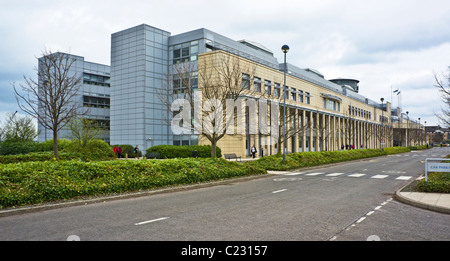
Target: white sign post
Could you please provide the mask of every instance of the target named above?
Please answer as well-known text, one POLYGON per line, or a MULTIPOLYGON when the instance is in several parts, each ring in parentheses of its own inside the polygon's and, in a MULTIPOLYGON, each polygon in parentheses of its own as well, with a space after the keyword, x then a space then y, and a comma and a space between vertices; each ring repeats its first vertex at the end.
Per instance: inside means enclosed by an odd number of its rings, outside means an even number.
POLYGON ((433 172, 450 172, 450 162, 448 163, 442 163, 441 161, 449 161, 450 159, 446 158, 430 158, 425 160, 425 181, 427 181, 428 171, 433 172), (440 162, 429 162, 431 161, 438 161, 440 162))

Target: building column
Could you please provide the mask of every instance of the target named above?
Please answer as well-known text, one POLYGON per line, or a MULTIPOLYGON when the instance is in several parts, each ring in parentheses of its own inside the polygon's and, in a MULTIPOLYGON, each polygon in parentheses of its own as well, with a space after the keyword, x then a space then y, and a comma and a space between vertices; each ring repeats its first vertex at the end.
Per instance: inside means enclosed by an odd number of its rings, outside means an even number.
POLYGON ((302 110, 301 113, 301 123, 302 133, 301 131, 302 139, 302 151, 305 152, 306 140, 306 133, 307 127, 306 129, 305 114, 305 110, 302 110))

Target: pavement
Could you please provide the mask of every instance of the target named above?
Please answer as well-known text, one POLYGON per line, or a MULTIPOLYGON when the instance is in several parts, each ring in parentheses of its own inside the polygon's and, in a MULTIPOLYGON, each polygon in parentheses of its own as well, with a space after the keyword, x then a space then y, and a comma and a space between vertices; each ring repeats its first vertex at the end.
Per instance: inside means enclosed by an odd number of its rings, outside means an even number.
POLYGON ((412 192, 402 192, 400 188, 395 195, 395 199, 399 201, 413 206, 430 210, 447 214, 450 214, 450 193, 434 193, 412 192))

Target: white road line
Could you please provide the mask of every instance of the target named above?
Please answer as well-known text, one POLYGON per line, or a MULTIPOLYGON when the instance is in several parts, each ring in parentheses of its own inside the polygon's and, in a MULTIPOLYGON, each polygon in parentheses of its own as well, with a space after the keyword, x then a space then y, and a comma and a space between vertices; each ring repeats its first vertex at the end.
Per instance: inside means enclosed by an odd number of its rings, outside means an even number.
POLYGON ((332 174, 328 174, 325 176, 329 176, 333 177, 342 175, 345 173, 330 173, 332 174))
POLYGON ((351 174, 347 176, 349 177, 361 177, 367 175, 365 174, 355 173, 357 174, 351 174))
POLYGON ((400 176, 395 179, 397 180, 408 180, 412 178, 412 176, 400 176))
POLYGON ((287 191, 287 189, 284 189, 280 190, 271 192, 274 194, 282 192, 287 191))
POLYGON ((389 176, 390 175, 375 175, 370 178, 377 179, 383 179, 389 176))
POLYGON ((135 223, 136 227, 138 225, 142 225, 155 222, 165 220, 170 218, 168 217, 164 217, 160 218, 151 220, 143 221, 144 222, 135 223))
POLYGON ((323 172, 319 172, 317 173, 313 173, 305 174, 308 176, 314 176, 324 174, 323 172))
POLYGON ((365 219, 367 218, 365 217, 361 217, 360 219, 356 221, 356 223, 360 223, 361 222, 365 219))
POLYGON ((300 175, 304 173, 305 172, 294 172, 296 173, 292 173, 284 174, 287 176, 291 176, 300 175))

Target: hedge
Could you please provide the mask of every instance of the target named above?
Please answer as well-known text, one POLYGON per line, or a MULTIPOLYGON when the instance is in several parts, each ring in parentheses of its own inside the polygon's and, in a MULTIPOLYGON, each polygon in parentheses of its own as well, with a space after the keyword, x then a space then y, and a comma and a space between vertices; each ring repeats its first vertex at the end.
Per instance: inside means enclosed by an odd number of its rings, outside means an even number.
POLYGON ((6 207, 40 203, 48 201, 68 199, 87 196, 95 196, 105 194, 144 190, 152 188, 224 179, 234 177, 266 173, 264 169, 233 162, 229 162, 223 159, 192 159, 149 160, 141 161, 114 161, 86 162, 74 160, 68 161, 56 161, 30 162, 10 164, 0 164, 0 209, 6 207))
MULTIPOLYGON (((186 146, 164 145, 157 145, 150 148, 146 150, 146 155, 149 153, 158 153, 160 154, 159 158, 188 158, 193 156, 192 151, 199 151, 199 158, 207 158, 211 157, 211 145, 193 145, 189 146, 185 145, 186 146)), ((216 147, 216 158, 221 158, 222 156, 220 147, 216 147)))
POLYGON ((450 173, 431 173, 428 177, 428 181, 422 180, 416 185, 416 190, 420 192, 444 193, 450 193, 450 173))
POLYGON ((401 153, 410 151, 410 148, 398 147, 394 147, 390 148, 385 148, 384 151, 380 149, 359 149, 355 150, 333 151, 309 152, 303 152, 287 154, 285 163, 282 160, 282 154, 264 157, 254 161, 247 162, 245 163, 257 167, 263 168, 267 170, 288 170, 314 166, 325 164, 334 163, 371 157, 381 156, 390 154, 401 153))

